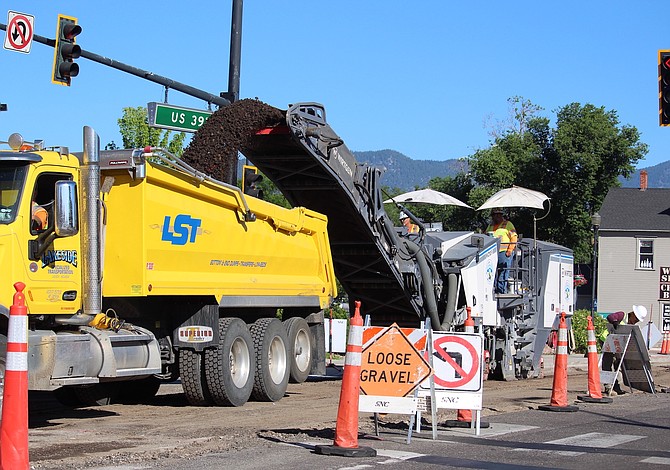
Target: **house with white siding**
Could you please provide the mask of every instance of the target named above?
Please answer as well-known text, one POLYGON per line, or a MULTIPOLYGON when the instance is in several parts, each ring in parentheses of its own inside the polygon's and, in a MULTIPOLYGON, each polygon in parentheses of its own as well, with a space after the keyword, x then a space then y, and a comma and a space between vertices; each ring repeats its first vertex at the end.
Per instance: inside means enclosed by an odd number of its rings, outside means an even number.
POLYGON ((598 232, 598 247, 596 291, 597 307, 598 312, 631 311, 634 304, 644 305, 651 314, 651 320, 661 329, 663 325, 663 311, 666 313, 666 325, 670 320, 670 189, 647 188, 646 172, 642 171, 640 188, 611 188, 600 209, 601 222, 598 232))

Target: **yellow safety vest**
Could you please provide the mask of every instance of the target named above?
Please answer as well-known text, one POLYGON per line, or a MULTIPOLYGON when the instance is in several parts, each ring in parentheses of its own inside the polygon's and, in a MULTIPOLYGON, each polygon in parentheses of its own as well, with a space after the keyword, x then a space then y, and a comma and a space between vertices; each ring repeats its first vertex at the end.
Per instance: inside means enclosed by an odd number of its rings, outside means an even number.
POLYGON ((486 232, 493 232, 494 236, 501 239, 500 252, 511 250, 515 247, 518 237, 514 226, 512 222, 505 220, 496 226, 488 225, 486 232))

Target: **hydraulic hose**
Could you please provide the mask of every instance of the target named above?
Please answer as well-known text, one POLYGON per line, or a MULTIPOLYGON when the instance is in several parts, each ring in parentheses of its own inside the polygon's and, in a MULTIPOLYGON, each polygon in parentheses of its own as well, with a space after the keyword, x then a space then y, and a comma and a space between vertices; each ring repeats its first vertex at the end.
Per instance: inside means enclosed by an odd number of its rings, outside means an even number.
POLYGON ((442 326, 439 320, 436 298, 432 288, 433 282, 433 273, 425 254, 418 245, 410 240, 402 240, 407 249, 416 260, 422 279, 422 287, 424 299, 424 308, 431 320, 433 327, 442 330, 442 326))
POLYGON ((448 330, 452 325, 455 313, 456 304, 457 288, 458 288, 457 281, 457 275, 454 273, 449 273, 447 277, 448 286, 447 289, 447 301, 444 319, 443 323, 441 325, 443 330, 448 330))

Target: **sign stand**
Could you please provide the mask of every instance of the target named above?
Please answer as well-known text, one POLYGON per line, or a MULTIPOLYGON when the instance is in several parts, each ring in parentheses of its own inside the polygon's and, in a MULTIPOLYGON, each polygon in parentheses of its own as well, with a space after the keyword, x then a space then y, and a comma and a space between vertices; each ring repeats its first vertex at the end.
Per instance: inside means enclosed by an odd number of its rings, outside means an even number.
MULTIPOLYGON (((413 418, 417 412, 418 396, 417 392, 419 385, 432 375, 432 369, 424 357, 429 329, 400 328, 395 324, 388 327, 376 327, 370 325, 370 317, 366 316, 364 324, 361 378, 361 390, 363 394, 359 396, 359 411, 374 412, 375 435, 379 437, 379 414, 393 413, 409 415, 413 418)), ((411 418, 408 436, 408 444, 411 439, 411 434, 414 423, 411 418)))
MULTIPOLYGON (((435 395, 434 373, 429 376, 430 392, 429 399, 431 410, 432 438, 433 440, 437 440, 437 411, 435 395)), ((430 318, 427 318, 425 324, 421 327, 427 331, 427 338, 426 351, 429 358, 428 362, 432 371, 433 369, 433 349, 432 326, 430 322, 430 318)), ((416 431, 421 433, 421 410, 419 408, 410 418, 407 440, 407 444, 411 442, 412 428, 414 427, 414 423, 416 420, 416 431)), ((418 402, 419 398, 419 388, 417 387, 414 392, 414 395, 418 402)))
MULTIPOLYGON (((631 392, 633 388, 655 394, 655 389, 648 352, 640 329, 635 325, 620 325, 614 333, 609 334, 603 346, 599 364, 601 379, 601 383, 608 385, 611 391, 617 379, 619 371, 622 371, 623 383, 629 387, 631 392), (602 370, 602 366, 604 358, 618 362, 616 371, 602 370)), ((606 364, 607 368, 613 364, 606 364)))

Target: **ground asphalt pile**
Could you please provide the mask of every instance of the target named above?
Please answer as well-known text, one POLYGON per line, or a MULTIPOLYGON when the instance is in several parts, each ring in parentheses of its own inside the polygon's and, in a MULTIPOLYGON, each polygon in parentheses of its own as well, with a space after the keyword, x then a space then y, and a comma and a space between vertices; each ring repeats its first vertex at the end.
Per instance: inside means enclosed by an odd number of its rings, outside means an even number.
POLYGON ((221 181, 236 185, 237 181, 232 181, 238 159, 238 152, 246 146, 250 138, 260 129, 285 125, 285 111, 273 107, 256 99, 244 99, 222 107, 211 115, 194 135, 192 140, 182 156, 182 160, 196 169, 221 181))

